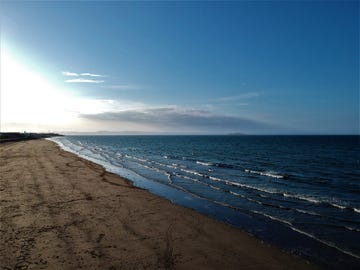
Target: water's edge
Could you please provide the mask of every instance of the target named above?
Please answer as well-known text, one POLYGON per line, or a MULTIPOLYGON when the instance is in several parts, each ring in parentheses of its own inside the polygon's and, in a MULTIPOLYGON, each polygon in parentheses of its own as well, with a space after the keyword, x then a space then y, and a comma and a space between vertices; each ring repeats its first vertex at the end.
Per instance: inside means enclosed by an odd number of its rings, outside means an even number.
POLYGON ((304 259, 329 269, 337 269, 345 267, 348 269, 355 269, 359 266, 359 261, 345 254, 339 253, 336 249, 323 244, 316 239, 314 239, 300 231, 281 226, 275 221, 264 221, 253 216, 235 210, 230 208, 226 208, 205 198, 200 197, 193 194, 185 194, 180 190, 154 182, 128 169, 115 166, 79 153, 63 144, 55 139, 50 138, 46 140, 54 142, 63 150, 100 165, 107 171, 113 173, 129 180, 137 187, 147 190, 151 193, 166 199, 178 205, 188 208, 235 227, 280 249, 287 253, 302 257, 304 259), (334 258, 338 258, 338 263, 330 262, 325 258, 334 258), (313 247, 317 252, 308 249, 309 246, 313 247), (223 213, 228 210, 229 215, 223 213), (235 211, 236 215, 229 213, 235 211))

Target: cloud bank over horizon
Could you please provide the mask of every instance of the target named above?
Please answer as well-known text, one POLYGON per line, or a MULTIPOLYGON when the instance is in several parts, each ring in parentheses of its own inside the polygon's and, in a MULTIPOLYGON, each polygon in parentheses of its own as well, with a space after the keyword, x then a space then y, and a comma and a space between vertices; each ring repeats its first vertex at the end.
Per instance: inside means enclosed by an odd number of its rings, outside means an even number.
POLYGON ((185 108, 174 106, 162 106, 162 107, 134 109, 130 109, 121 111, 111 111, 94 114, 80 114, 79 117, 97 123, 106 123, 116 125, 130 123, 135 126, 144 126, 147 130, 155 129, 168 132, 175 131, 183 131, 203 133, 223 134, 232 132, 257 133, 270 133, 276 125, 257 120, 228 115, 216 114, 209 110, 185 108))

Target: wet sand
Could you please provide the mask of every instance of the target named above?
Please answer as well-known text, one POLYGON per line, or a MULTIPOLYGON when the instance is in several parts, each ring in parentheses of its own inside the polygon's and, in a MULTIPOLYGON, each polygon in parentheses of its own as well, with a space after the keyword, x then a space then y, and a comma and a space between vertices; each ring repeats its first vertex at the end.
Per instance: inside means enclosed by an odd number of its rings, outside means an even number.
POLYGON ((62 150, 54 143, 43 139, 21 142, 0 144, 0 269, 7 269, 238 269, 317 269, 316 267, 297 257, 288 254, 259 240, 236 228, 215 220, 189 209, 176 205, 145 190, 134 187, 130 181, 105 171, 101 166, 80 158, 62 150))

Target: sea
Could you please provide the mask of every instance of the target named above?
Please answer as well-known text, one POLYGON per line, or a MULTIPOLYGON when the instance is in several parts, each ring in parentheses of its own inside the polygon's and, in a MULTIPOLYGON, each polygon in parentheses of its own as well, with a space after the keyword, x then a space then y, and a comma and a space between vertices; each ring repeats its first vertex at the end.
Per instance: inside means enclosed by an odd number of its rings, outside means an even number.
POLYGON ((51 138, 65 150, 102 165, 109 171, 132 180, 136 186, 146 189, 175 203, 192 209, 237 227, 273 245, 330 269, 360 269, 360 136, 229 136, 67 136, 51 138))

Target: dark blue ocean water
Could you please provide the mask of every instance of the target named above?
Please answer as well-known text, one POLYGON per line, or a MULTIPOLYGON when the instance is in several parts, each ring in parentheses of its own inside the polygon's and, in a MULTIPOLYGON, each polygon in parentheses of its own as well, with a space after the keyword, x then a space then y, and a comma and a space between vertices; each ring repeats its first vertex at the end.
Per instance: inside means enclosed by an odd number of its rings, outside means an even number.
POLYGON ((354 269, 360 266, 360 136, 66 136, 53 139, 66 149, 102 165, 110 171, 121 175, 133 181, 137 185, 175 202, 239 227, 288 251, 302 256, 332 269, 354 269))

